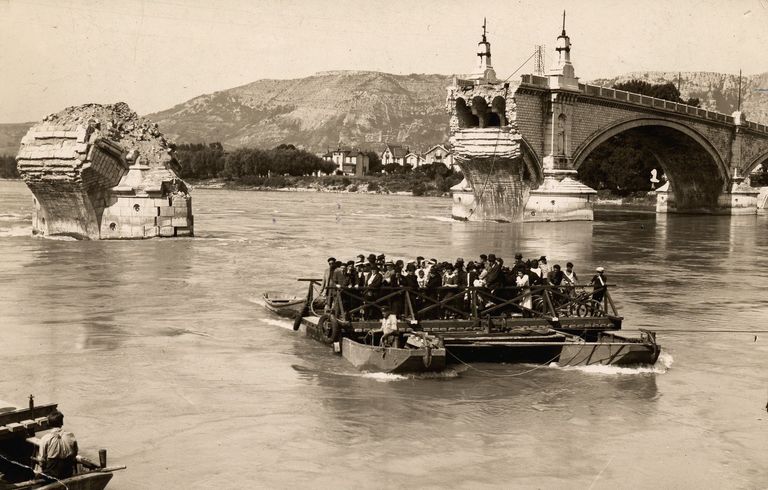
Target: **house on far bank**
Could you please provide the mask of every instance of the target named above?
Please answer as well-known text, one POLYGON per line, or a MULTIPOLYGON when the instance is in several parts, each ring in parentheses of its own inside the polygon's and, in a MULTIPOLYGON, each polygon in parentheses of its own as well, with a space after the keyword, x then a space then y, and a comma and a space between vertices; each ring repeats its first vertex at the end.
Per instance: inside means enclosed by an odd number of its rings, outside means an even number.
POLYGON ((342 172, 345 175, 363 176, 369 172, 369 158, 367 154, 358 149, 350 149, 339 146, 336 150, 330 151, 322 156, 325 161, 332 162, 337 166, 337 170, 342 172))
POLYGON ((430 148, 423 156, 424 160, 423 164, 442 163, 448 168, 458 171, 461 171, 457 164, 455 163, 453 153, 442 144, 438 144, 430 148))
POLYGON ((387 144, 384 150, 381 155, 381 162, 382 166, 390 164, 395 163, 401 166, 406 164, 405 158, 409 153, 409 149, 405 147, 399 145, 395 145, 387 144))
POLYGON ((409 165, 413 168, 417 168, 419 166, 423 164, 423 158, 419 155, 413 152, 409 152, 404 158, 405 164, 409 165))

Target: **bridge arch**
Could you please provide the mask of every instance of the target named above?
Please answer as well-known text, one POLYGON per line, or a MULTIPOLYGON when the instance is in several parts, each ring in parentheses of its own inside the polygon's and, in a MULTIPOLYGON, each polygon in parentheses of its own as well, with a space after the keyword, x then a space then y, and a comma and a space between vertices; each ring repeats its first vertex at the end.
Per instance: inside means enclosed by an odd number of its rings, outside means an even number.
POLYGON ((654 117, 642 117, 621 121, 609 127, 598 130, 578 145, 573 154, 573 168, 578 169, 593 151, 604 144, 609 144, 612 137, 622 134, 634 138, 653 155, 669 179, 677 211, 689 211, 712 210, 716 208, 718 196, 725 191, 730 180, 728 167, 717 150, 709 140, 693 128, 680 122, 654 117))
POLYGON ((543 166, 538 156, 528 141, 523 137, 520 141, 521 143, 523 160, 531 177, 533 186, 534 188, 541 184, 544 179, 543 170, 543 166))
POLYGON ((748 176, 759 164, 768 165, 768 152, 766 152, 760 155, 759 155, 752 160, 742 170, 742 176, 748 176))

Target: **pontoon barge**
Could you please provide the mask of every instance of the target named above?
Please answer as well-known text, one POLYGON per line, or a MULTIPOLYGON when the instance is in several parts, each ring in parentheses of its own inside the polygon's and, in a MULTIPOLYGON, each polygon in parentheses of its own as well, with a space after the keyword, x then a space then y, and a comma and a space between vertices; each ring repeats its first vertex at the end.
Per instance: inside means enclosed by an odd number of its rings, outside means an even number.
POLYGON ((410 332, 421 332, 439 338, 447 352, 447 362, 557 363, 561 365, 647 365, 655 363, 661 351, 654 332, 640 329, 640 337, 628 337, 614 333, 621 329, 623 318, 619 316, 609 291, 613 284, 591 292, 585 291, 592 286, 532 286, 525 291, 512 287, 499 288, 492 291, 481 287, 423 289, 415 290, 403 287, 383 287, 374 291, 352 288, 329 288, 324 312, 305 305, 316 305, 314 291, 319 279, 298 279, 309 283, 304 309, 295 320, 294 329, 302 329, 310 337, 330 345, 346 337, 360 343, 377 335, 373 331, 380 329, 381 308, 386 305, 399 313, 398 332, 404 335, 410 332), (530 293, 532 308, 521 306, 521 301, 530 293), (603 297, 600 302, 593 297, 603 297))

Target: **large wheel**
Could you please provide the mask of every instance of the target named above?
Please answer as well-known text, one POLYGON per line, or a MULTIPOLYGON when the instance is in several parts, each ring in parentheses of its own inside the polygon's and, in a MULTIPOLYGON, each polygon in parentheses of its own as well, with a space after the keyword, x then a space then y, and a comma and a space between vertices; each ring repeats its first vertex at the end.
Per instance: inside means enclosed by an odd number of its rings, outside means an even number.
POLYGON ((578 303, 571 305, 570 310, 571 316, 581 317, 585 317, 589 315, 590 308, 588 304, 584 303, 578 303))
POLYGON ((589 302, 589 307, 591 315, 595 317, 600 317, 605 316, 605 311, 601 302, 596 300, 592 299, 589 302))
POLYGON ((340 326, 335 316, 327 314, 322 314, 318 320, 318 325, 321 335, 321 339, 325 344, 331 345, 339 340, 341 331, 340 326))

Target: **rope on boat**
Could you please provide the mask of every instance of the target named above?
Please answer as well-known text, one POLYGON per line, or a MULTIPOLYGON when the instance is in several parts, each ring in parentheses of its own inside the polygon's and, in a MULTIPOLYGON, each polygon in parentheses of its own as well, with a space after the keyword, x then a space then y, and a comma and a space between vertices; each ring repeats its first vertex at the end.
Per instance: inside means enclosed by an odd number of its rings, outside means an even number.
POLYGON ((537 370, 548 366, 552 362, 553 362, 559 357, 559 353, 548 361, 541 365, 536 366, 528 370, 522 372, 510 374, 500 374, 480 369, 464 361, 451 352, 447 350, 447 354, 451 356, 462 364, 469 368, 484 374, 488 376, 495 377, 515 377, 530 373, 537 370))
POLYGON ((753 330, 741 329, 708 329, 704 330, 698 329, 665 329, 661 330, 656 330, 657 333, 677 332, 686 333, 746 333, 750 334, 761 333, 768 333, 768 330, 764 329, 753 330))
POLYGON ((34 473, 36 473, 55 481, 62 485, 65 490, 68 490, 68 486, 62 481, 55 477, 46 474, 42 472, 35 472, 35 468, 24 464, 14 460, 8 458, 1 454, 0 453, 0 458, 10 463, 23 468, 30 470, 34 473))

